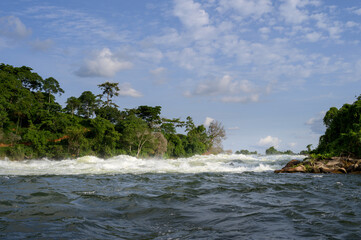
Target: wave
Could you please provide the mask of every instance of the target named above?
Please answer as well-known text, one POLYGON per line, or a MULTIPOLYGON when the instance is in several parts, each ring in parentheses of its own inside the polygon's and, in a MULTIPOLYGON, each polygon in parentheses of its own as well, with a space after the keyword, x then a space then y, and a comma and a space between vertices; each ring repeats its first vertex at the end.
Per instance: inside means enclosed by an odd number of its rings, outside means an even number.
POLYGON ((306 156, 298 155, 274 155, 268 156, 258 155, 226 154, 212 155, 203 156, 197 155, 189 158, 169 159, 140 159, 125 155, 120 155, 107 159, 103 159, 93 156, 87 156, 74 159, 69 159, 57 161, 45 159, 37 160, 13 161, 6 159, 0 161, 0 175, 68 175, 91 174, 132 174, 155 173, 193 173, 216 172, 243 173, 241 172, 258 172, 271 171, 283 167, 286 162, 292 159, 302 159, 306 156))

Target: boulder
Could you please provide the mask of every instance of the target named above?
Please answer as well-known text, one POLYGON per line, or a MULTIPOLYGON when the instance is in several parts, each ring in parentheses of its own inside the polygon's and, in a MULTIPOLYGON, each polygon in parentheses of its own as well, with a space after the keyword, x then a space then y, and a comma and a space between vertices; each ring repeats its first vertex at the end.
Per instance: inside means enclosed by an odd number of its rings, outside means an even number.
POLYGON ((293 167, 301 163, 301 161, 297 160, 292 160, 285 165, 286 168, 291 167, 293 167))
POLYGON ((327 162, 326 165, 326 166, 330 168, 341 167, 344 165, 341 159, 342 158, 337 158, 339 159, 332 160, 327 162))
POLYGON ((345 168, 341 167, 342 168, 337 169, 335 173, 339 173, 346 174, 347 172, 345 168))
POLYGON ((276 170, 275 173, 295 173, 299 172, 304 173, 306 172, 306 170, 305 166, 301 165, 300 166, 294 167, 285 167, 280 170, 276 170))
POLYGON ((346 173, 361 174, 361 159, 355 159, 340 157, 333 157, 329 159, 321 159, 315 160, 311 159, 306 159, 303 161, 296 160, 292 160, 286 164, 287 165, 280 170, 276 170, 275 173, 294 173, 298 172, 305 173, 305 172, 312 173, 337 173, 348 174, 346 173))
POLYGON ((320 167, 319 169, 321 173, 332 173, 333 171, 333 169, 325 167, 320 167))

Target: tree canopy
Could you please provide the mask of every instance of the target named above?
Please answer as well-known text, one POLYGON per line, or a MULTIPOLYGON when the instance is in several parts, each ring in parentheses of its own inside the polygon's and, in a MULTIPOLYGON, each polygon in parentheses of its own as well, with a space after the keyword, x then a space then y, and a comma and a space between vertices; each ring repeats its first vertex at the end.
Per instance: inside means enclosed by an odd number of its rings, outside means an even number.
POLYGON ((355 102, 351 104, 344 104, 339 110, 335 107, 331 107, 327 112, 324 117, 323 121, 326 127, 325 134, 320 137, 318 147, 312 152, 322 154, 329 154, 335 156, 342 156, 361 157, 361 95, 357 97, 355 102))
POLYGON ((0 96, 0 158, 5 156, 16 159, 26 159, 47 157, 53 159, 69 158, 87 155, 94 155, 102 157, 109 157, 119 154, 127 154, 139 157, 147 157, 152 156, 178 158, 211 152, 215 146, 219 147, 218 152, 222 151, 221 142, 225 137, 225 132, 220 122, 215 122, 207 129, 202 125, 195 125, 191 116, 185 122, 179 118, 169 119, 161 116, 161 106, 151 106, 143 105, 133 109, 127 109, 121 110, 113 101, 113 97, 118 95, 119 88, 117 83, 106 82, 98 85, 101 94, 96 94, 87 90, 83 91, 79 97, 71 96, 67 99, 64 109, 56 100, 56 95, 65 94, 59 83, 55 78, 51 77, 44 79, 36 73, 29 67, 14 67, 10 65, 0 64, 0 88, 2 92, 0 96), (177 129, 185 127, 184 133, 177 133, 177 129))

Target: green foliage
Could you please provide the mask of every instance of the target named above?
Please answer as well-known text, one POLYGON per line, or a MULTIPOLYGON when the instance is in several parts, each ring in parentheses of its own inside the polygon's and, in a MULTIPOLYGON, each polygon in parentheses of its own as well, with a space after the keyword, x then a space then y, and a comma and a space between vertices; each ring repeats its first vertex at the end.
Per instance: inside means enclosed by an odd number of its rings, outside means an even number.
POLYGON ((92 117, 95 111, 98 107, 98 103, 97 98, 91 91, 84 91, 79 98, 78 97, 80 103, 78 111, 79 115, 84 117, 88 118, 92 117))
POLYGON ((117 105, 113 103, 112 102, 111 98, 112 100, 113 96, 117 96, 119 95, 118 91, 120 90, 118 85, 120 84, 116 83, 105 82, 105 83, 98 85, 98 87, 100 87, 103 92, 101 96, 102 97, 106 95, 107 99, 105 103, 105 106, 110 107, 110 106, 114 106, 117 107, 117 105))
POLYGON ((265 150, 266 155, 272 155, 279 154, 279 151, 277 150, 272 146, 270 148, 266 149, 266 152, 265 150))
POLYGON ((311 153, 310 156, 311 159, 314 160, 321 160, 328 159, 334 156, 332 153, 323 153, 325 154, 317 153, 311 153))
POLYGON ((61 105, 56 102, 55 95, 65 93, 58 81, 51 77, 44 79, 36 73, 29 67, 15 67, 8 65, 0 64, 0 144, 0 157, 9 157, 13 159, 49 158, 58 159, 88 155, 96 155, 102 157, 109 157, 119 154, 127 154, 145 157, 154 156, 183 157, 198 154, 203 154, 212 148, 221 146, 221 142, 225 137, 224 127, 216 121, 207 129, 202 125, 196 126, 191 117, 187 117, 186 123, 178 118, 174 119, 161 118, 161 106, 154 107, 143 105, 137 108, 120 111, 117 105, 112 102, 112 98, 118 95, 119 88, 117 83, 106 82, 97 86, 102 90, 102 95, 96 95, 90 91, 85 91, 78 97, 69 97, 66 102, 66 106, 63 110, 61 105), (177 128, 186 127, 185 134, 177 134, 177 128), (104 102, 99 98, 105 98, 104 102))
POLYGON ((115 129, 113 124, 108 120, 98 117, 96 118, 91 120, 91 125, 92 129, 88 134, 92 140, 91 139, 92 145, 92 149, 96 152, 97 152, 99 156, 104 157, 108 157, 112 156, 116 146, 116 144, 119 140, 120 135, 119 134, 115 129))
POLYGON ((270 148, 266 149, 266 155, 270 155, 283 154, 290 155, 294 155, 295 153, 290 150, 287 150, 283 152, 281 151, 279 151, 272 146, 270 148))
POLYGON ((116 124, 121 118, 121 113, 117 108, 110 106, 104 106, 97 109, 96 108, 95 113, 97 117, 100 117, 109 120, 111 123, 116 124))
POLYGON ((339 109, 332 107, 326 114, 323 121, 326 126, 325 134, 320 137, 319 143, 318 147, 314 151, 315 153, 322 154, 330 154, 334 156, 346 156, 361 157, 361 94, 353 104, 345 104, 339 109))
POLYGON ((251 155, 255 155, 258 154, 257 151, 252 152, 248 150, 239 150, 241 151, 236 151, 235 154, 251 155))

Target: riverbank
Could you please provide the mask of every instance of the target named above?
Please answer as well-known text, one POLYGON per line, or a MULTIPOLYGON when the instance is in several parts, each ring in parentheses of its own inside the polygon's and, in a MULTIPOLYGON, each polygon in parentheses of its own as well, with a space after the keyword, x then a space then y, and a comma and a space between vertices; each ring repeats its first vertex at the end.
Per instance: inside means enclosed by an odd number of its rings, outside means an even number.
POLYGON ((325 159, 319 159, 307 158, 302 161, 298 160, 292 160, 285 165, 282 169, 273 171, 276 173, 329 173, 352 174, 361 174, 361 159, 350 158, 346 157, 333 157, 325 159))

